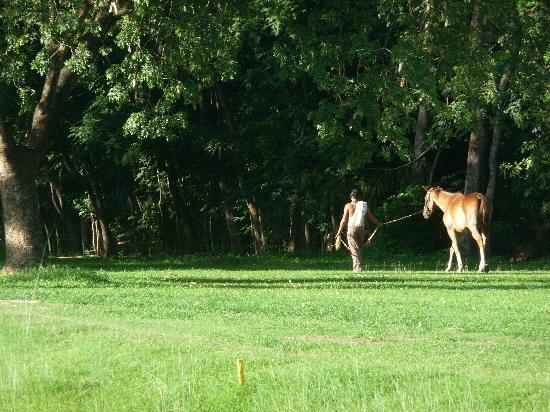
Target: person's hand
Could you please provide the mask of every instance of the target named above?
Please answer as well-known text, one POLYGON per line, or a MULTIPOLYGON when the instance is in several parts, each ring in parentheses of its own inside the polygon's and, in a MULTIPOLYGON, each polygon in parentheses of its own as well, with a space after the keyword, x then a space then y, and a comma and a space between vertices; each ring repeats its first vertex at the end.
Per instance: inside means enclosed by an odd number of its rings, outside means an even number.
POLYGON ((384 224, 383 222, 378 222, 377 227, 378 228, 382 227, 384 224))

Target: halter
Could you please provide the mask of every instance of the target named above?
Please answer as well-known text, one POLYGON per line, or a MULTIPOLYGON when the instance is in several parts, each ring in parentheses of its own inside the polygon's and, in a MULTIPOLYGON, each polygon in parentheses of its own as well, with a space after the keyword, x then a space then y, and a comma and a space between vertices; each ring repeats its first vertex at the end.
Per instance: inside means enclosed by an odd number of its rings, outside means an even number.
POLYGON ((428 219, 431 215, 433 211, 433 202, 431 209, 429 206, 430 201, 432 201, 430 192, 429 190, 426 194, 425 198, 424 207, 421 213, 423 213, 423 217, 426 219, 428 219))

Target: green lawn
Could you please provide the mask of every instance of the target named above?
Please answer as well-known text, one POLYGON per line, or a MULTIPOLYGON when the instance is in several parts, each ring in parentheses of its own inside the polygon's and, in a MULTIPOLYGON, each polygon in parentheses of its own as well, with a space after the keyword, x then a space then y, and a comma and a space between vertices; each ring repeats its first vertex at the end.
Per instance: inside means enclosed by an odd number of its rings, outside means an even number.
POLYGON ((368 256, 369 271, 353 275, 345 255, 240 257, 197 256, 179 259, 57 259, 50 267, 18 276, 0 276, 0 411, 123 410, 255 411, 458 410, 550 410, 550 298, 550 260, 513 265, 496 259, 491 273, 443 273, 446 253, 430 257, 368 256), (243 388, 237 382, 236 359, 244 360, 247 380, 243 388))

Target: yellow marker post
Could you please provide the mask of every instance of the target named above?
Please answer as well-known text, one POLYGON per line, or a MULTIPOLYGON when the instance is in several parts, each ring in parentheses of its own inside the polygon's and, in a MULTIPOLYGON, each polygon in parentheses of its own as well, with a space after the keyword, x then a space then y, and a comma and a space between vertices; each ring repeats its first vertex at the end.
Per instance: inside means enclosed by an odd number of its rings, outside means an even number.
POLYGON ((244 385, 246 379, 245 377, 244 362, 240 359, 238 359, 237 362, 237 373, 238 381, 240 385, 244 385))

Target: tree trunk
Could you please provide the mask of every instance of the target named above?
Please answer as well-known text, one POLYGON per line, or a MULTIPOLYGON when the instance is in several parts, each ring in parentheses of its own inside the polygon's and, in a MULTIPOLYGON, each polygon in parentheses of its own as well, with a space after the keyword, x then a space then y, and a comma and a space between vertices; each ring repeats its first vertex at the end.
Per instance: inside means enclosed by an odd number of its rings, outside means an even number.
POLYGON ((289 211, 289 240, 287 250, 292 253, 298 251, 298 247, 299 239, 298 235, 299 221, 299 216, 297 212, 297 205, 291 203, 289 211))
POLYGON ((481 37, 479 32, 481 24, 481 6, 482 0, 476 0, 473 5, 472 14, 470 20, 470 25, 471 29, 470 34, 470 49, 473 55, 480 46, 481 42, 481 37))
POLYGON ((484 166, 483 163, 484 154, 487 142, 487 135, 484 123, 482 119, 478 117, 478 120, 476 130, 473 130, 470 135, 467 159, 467 163, 464 193, 466 194, 481 191, 482 186, 484 166))
POLYGON ((239 186, 246 199, 247 206, 250 216, 252 228, 253 244, 254 249, 256 253, 265 251, 265 246, 264 239, 259 211, 253 198, 248 192, 243 176, 239 176, 239 186))
POLYGON ((431 187, 432 185, 435 173, 439 159, 443 146, 440 146, 436 154, 432 163, 428 180, 428 187, 431 187))
POLYGON ((66 87, 71 77, 71 73, 61 67, 67 56, 67 47, 60 44, 55 50, 53 61, 53 66, 46 75, 39 101, 35 108, 28 130, 22 142, 16 143, 10 134, 0 114, 0 188, 3 208, 6 251, 6 260, 3 270, 7 272, 14 272, 22 270, 26 267, 35 267, 40 264, 42 253, 42 232, 35 179, 38 171, 38 163, 46 153, 56 99, 66 87))
POLYGON ((310 251, 311 249, 312 244, 311 243, 312 241, 311 224, 306 222, 304 225, 304 231, 305 247, 306 251, 310 251))
MULTIPOLYGON (((499 83, 497 87, 500 94, 500 100, 496 109, 493 130, 493 136, 489 156, 489 177, 486 194, 490 204, 489 215, 489 224, 491 223, 493 215, 493 205, 496 191, 496 187, 498 172, 498 154, 500 146, 502 131, 502 124, 504 117, 503 111, 506 99, 505 95, 508 88, 509 81, 515 69, 521 39, 519 31, 512 36, 512 41, 510 49, 511 53, 510 60, 505 70, 500 78, 499 83)), ((520 25, 516 19, 516 25, 520 25)))
POLYGON ((38 201, 38 195, 35 184, 36 168, 34 153, 21 147, 17 148, 13 147, 9 150, 0 143, 0 186, 5 238, 5 263, 2 271, 9 272, 17 272, 29 267, 37 267, 41 261, 43 240, 38 201))
MULTIPOLYGON (((482 120, 478 120, 476 130, 473 130, 470 135, 467 159, 467 164, 464 190, 464 194, 476 192, 480 192, 482 187, 482 182, 484 179, 484 171, 487 169, 483 163, 485 149, 487 141, 487 134, 485 130, 485 126, 482 120)), ((469 231, 465 231, 461 237, 459 243, 465 254, 471 254, 474 249, 473 238, 469 231)))
POLYGON ((193 249, 193 231, 186 216, 186 213, 183 199, 180 193, 177 180, 177 174, 174 166, 170 160, 166 159, 165 164, 168 180, 169 191, 176 218, 176 233, 178 245, 178 251, 181 252, 184 248, 189 251, 193 249))
MULTIPOLYGON (((61 252, 62 248, 60 239, 63 237, 63 202, 59 192, 56 190, 55 185, 51 180, 50 183, 50 190, 51 200, 56 213, 55 225, 56 239, 56 255, 59 256, 61 252)), ((48 241, 48 246, 50 243, 50 235, 48 230, 46 234, 48 241)), ((50 249, 50 255, 51 253, 51 247, 50 249)))
POLYGON ((268 248, 266 232, 264 230, 264 226, 262 210, 261 208, 257 208, 258 212, 258 218, 261 236, 261 243, 263 248, 262 251, 264 251, 268 248))
POLYGON ((252 232, 253 238, 254 248, 257 254, 265 250, 265 246, 263 240, 262 230, 261 226, 260 217, 258 210, 254 202, 247 199, 246 203, 249 211, 252 227, 252 232))
POLYGON ((56 249, 54 241, 52 238, 54 235, 54 231, 52 227, 51 229, 45 221, 43 223, 44 232, 46 235, 46 239, 48 250, 48 255, 51 256, 56 255, 56 249))
POLYGON ((493 129, 493 134, 490 152, 489 155, 489 179, 487 187, 486 195, 491 206, 489 212, 489 223, 492 219, 492 207, 494 200, 496 189, 496 185, 498 170, 498 153, 501 139, 502 129, 502 121, 503 116, 501 111, 497 108, 493 129))
MULTIPOLYGON (((481 117, 481 111, 479 107, 475 107, 474 112, 476 120, 476 124, 470 135, 467 159, 467 166, 466 171, 464 193, 467 194, 481 190, 481 168, 482 154, 487 137, 481 117)), ((480 28, 481 22, 481 0, 476 0, 473 5, 472 13, 470 21, 470 52, 473 57, 477 52, 481 44, 480 28)))
POLYGON ((107 223, 103 217, 97 219, 100 238, 100 243, 101 247, 100 252, 103 257, 108 257, 114 254, 115 247, 112 241, 110 230, 107 223))
POLYGON ((241 247, 240 245, 240 241, 237 227, 234 220, 234 216, 232 210, 225 202, 223 206, 224 210, 226 224, 228 231, 230 243, 230 250, 232 253, 236 253, 240 251, 241 247))
POLYGON ((79 254, 80 252, 80 242, 81 238, 80 227, 80 220, 78 214, 72 208, 68 208, 65 214, 65 219, 64 224, 68 237, 67 251, 72 255, 79 254))
POLYGON ((88 172, 82 176, 72 162, 65 145, 60 148, 62 154, 65 168, 79 181, 81 185, 88 194, 95 217, 95 225, 97 232, 93 242, 96 253, 106 257, 110 256, 115 253, 116 245, 112 240, 108 222, 105 215, 104 202, 100 182, 95 175, 93 163, 88 159, 86 166, 88 172))
POLYGON ((213 253, 214 253, 216 249, 215 248, 213 232, 212 223, 212 216, 209 215, 208 222, 208 227, 210 246, 210 252, 213 253))
POLYGON ((327 250, 332 252, 335 248, 335 243, 336 239, 335 239, 338 228, 338 223, 334 208, 331 207, 330 213, 330 217, 329 232, 327 242, 327 250))
POLYGON ((82 252, 83 254, 90 249, 90 238, 94 235, 90 233, 90 222, 86 219, 82 217, 80 217, 80 224, 81 240, 81 244, 82 252))
MULTIPOLYGON (((486 194, 489 204, 488 219, 488 227, 490 227, 493 215, 493 207, 496 187, 498 168, 498 153, 500 144, 502 128, 502 113, 498 107, 495 117, 495 122, 493 128, 493 135, 489 158, 489 181, 488 181, 486 194)), ((486 255, 489 256, 491 251, 491 236, 486 233, 487 236, 485 250, 486 255)))
POLYGON ((103 197, 101 191, 99 182, 94 177, 90 177, 91 192, 89 194, 91 198, 98 227, 99 241, 98 243, 99 247, 99 252, 102 256, 107 257, 115 253, 116 245, 113 243, 111 234, 108 223, 105 216, 105 212, 103 204, 103 197))
POLYGON ((96 222, 95 217, 92 217, 90 221, 90 228, 92 236, 92 244, 93 250, 95 255, 99 255, 98 240, 98 234, 96 222))
POLYGON ((223 203, 223 207, 224 211, 226 224, 229 236, 230 244, 230 249, 232 253, 240 252, 241 248, 239 233, 237 226, 236 226, 229 196, 230 191, 226 184, 224 179, 220 177, 219 180, 219 187, 221 192, 224 197, 223 203))
POLYGON ((414 151, 414 158, 417 159, 414 164, 414 169, 417 181, 423 184, 424 180, 424 173, 423 160, 419 158, 422 154, 424 148, 424 144, 428 129, 429 125, 429 121, 428 112, 426 108, 421 104, 418 109, 417 122, 417 128, 415 136, 414 151))
MULTIPOLYGON (((503 111, 505 100, 504 96, 507 90, 510 77, 515 69, 516 62, 521 38, 517 34, 512 37, 511 52, 511 59, 506 69, 499 80, 498 88, 500 95, 500 100, 496 109, 493 130, 493 134, 489 157, 489 178, 486 193, 489 203, 489 209, 488 222, 489 228, 493 218, 494 202, 496 191, 498 172, 498 155, 500 146, 502 131, 502 125, 504 117, 503 111)), ((491 235, 487 240, 487 254, 490 254, 491 248, 491 235)))
MULTIPOLYGON (((157 205, 159 213, 159 220, 158 224, 159 230, 159 246, 160 250, 164 250, 164 245, 170 245, 174 242, 170 242, 166 237, 167 236, 166 229, 164 207, 163 208, 164 203, 163 188, 162 190, 163 183, 161 178, 161 174, 158 165, 156 171, 158 194, 158 201, 157 205)), ((176 243, 175 252, 180 253, 183 246, 183 239, 179 239, 176 243)), ((179 230, 180 226, 176 223, 176 232, 179 236, 179 230)), ((170 252, 174 252, 174 249, 170 248, 170 252)))
POLYGON ((56 224, 58 231, 58 245, 57 252, 58 256, 66 256, 74 254, 78 250, 77 243, 80 236, 78 227, 75 221, 76 219, 75 212, 67 206, 67 202, 65 202, 63 192, 60 184, 50 180, 50 186, 51 200, 57 215, 56 224))

